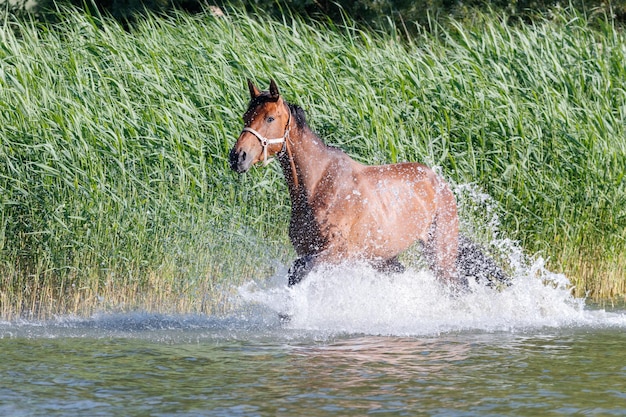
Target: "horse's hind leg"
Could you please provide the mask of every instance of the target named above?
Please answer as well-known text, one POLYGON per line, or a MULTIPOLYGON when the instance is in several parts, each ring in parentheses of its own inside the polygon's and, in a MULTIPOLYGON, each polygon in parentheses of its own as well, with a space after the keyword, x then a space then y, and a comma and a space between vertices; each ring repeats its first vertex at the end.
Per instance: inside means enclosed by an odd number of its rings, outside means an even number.
POLYGON ((447 284, 460 286, 461 288, 467 287, 467 280, 464 276, 460 276, 457 270, 456 262, 458 250, 458 242, 455 233, 441 230, 440 225, 433 225, 429 238, 423 245, 423 251, 426 259, 429 265, 429 269, 440 279, 447 284))
POLYGON ((315 259, 314 255, 305 255, 295 260, 288 272, 288 286, 290 287, 299 283, 312 270, 315 263, 314 261, 315 259))
POLYGON ((457 268, 460 274, 464 276, 471 276, 475 278, 477 282, 484 282, 488 287, 497 288, 511 285, 510 278, 496 263, 486 252, 480 245, 474 242, 468 236, 459 235, 459 252, 457 262, 457 268))
POLYGON ((462 287, 467 287, 467 279, 463 276, 459 275, 457 269, 458 245, 458 217, 455 198, 450 189, 446 187, 440 191, 439 198, 439 205, 428 235, 428 239, 424 243, 424 252, 431 270, 436 276, 448 284, 454 285, 462 287))

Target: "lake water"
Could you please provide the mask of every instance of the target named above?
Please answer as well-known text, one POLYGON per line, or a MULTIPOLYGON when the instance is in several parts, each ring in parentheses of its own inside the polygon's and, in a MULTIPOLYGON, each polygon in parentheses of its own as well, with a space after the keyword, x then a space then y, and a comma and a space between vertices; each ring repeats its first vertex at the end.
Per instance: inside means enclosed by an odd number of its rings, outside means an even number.
POLYGON ((588 306, 568 293, 563 278, 532 267, 510 287, 499 292, 477 286, 465 294, 450 294, 425 272, 410 271, 398 276, 382 276, 364 268, 320 272, 311 276, 295 289, 285 289, 278 279, 248 283, 234 291, 234 310, 226 316, 176 316, 140 313, 103 314, 88 318, 61 317, 45 322, 22 321, 0 324, 0 416, 323 416, 327 415, 538 416, 563 415, 626 416, 626 309, 588 306), (292 320, 282 324, 277 313, 288 313, 292 320))

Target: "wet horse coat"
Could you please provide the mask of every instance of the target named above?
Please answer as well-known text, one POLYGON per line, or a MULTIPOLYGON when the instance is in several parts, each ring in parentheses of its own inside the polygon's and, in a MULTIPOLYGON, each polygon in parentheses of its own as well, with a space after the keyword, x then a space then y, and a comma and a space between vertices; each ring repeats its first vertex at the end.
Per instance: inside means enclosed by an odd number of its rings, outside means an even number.
POLYGON ((465 277, 456 272, 459 244, 457 207, 454 195, 445 181, 426 166, 418 163, 405 163, 377 166, 367 166, 355 161, 338 148, 327 146, 306 124, 303 110, 284 101, 273 80, 268 92, 262 92, 249 81, 251 100, 244 117, 244 128, 230 154, 231 167, 241 174, 257 163, 268 163, 268 158, 277 155, 289 188, 291 203, 290 239, 299 257, 290 271, 289 286, 299 282, 310 269, 319 264, 333 264, 353 260, 366 261, 383 271, 402 271, 397 256, 417 241, 421 241, 431 270, 446 283, 454 285, 465 285, 465 277))

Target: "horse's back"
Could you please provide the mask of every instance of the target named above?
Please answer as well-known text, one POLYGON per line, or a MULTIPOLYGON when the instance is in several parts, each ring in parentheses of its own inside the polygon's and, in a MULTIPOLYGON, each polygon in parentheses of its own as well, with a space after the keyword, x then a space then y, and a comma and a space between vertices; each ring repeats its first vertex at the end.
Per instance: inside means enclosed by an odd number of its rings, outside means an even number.
POLYGON ((370 256, 384 259, 389 258, 406 249, 416 240, 425 240, 436 215, 438 179, 435 173, 426 166, 416 163, 405 163, 389 165, 367 166, 355 163, 349 171, 352 177, 343 179, 346 185, 336 197, 337 203, 336 207, 341 207, 336 214, 337 219, 341 218, 350 223, 345 235, 353 248, 365 249, 370 256))
POLYGON ((405 209, 409 207, 421 207, 422 210, 429 211, 433 209, 440 184, 440 180, 433 170, 420 163, 400 163, 394 164, 364 167, 364 172, 370 189, 374 190, 379 199, 388 203, 390 208, 405 209))

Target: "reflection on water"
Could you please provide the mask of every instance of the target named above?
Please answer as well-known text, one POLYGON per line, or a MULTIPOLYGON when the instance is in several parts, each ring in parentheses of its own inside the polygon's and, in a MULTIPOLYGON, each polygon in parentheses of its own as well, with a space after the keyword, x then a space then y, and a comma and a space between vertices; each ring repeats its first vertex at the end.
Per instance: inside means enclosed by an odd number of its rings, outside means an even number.
MULTIPOLYGON (((327 368, 330 372, 334 372, 338 369, 345 368, 356 370, 371 368, 384 369, 388 377, 407 379, 421 374, 426 378, 431 375, 466 359, 471 347, 468 343, 443 339, 411 339, 391 337, 361 337, 347 340, 327 345, 316 346, 294 347, 293 353, 306 357, 306 365, 315 368, 327 368)), ((363 379, 363 374, 357 371, 354 376, 359 380, 363 379)))
MULTIPOLYGON (((376 336, 303 331, 261 321, 234 319, 144 316, 110 316, 87 320, 67 320, 51 324, 7 324, 0 326, 2 357, 0 364, 0 415, 112 415, 222 415, 226 416, 293 415, 364 415, 372 412, 399 415, 536 415, 556 414, 626 415, 626 335, 623 327, 572 327, 505 332, 470 331, 418 337, 376 336)), ((625 318, 626 312, 615 312, 625 318)))

